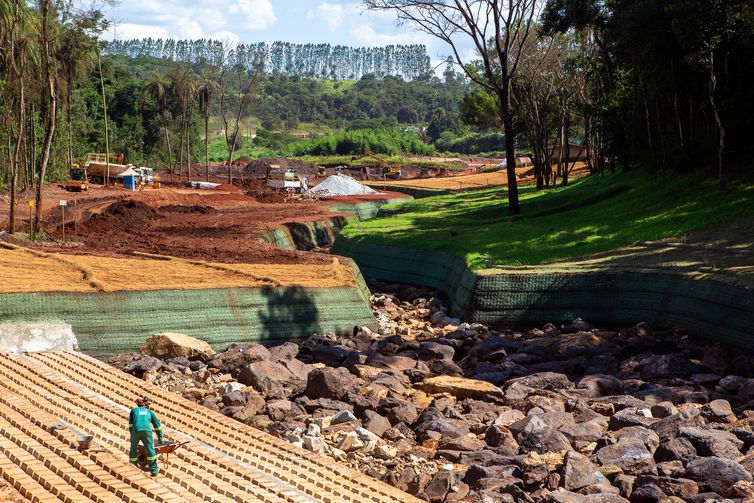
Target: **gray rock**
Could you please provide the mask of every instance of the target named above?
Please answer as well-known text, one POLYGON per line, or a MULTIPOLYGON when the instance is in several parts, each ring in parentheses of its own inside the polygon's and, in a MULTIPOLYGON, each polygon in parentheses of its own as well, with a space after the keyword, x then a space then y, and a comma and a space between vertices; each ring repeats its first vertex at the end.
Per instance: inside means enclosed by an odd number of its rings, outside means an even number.
POLYGON ((246 396, 244 392, 238 391, 234 391, 229 393, 225 393, 222 397, 222 401, 225 406, 244 406, 246 403, 246 396))
POLYGON ((518 384, 538 390, 557 390, 574 388, 574 383, 565 375, 561 373, 549 372, 541 372, 509 380, 510 385, 514 384, 518 384))
POLYGON ((630 498, 631 503, 657 503, 665 500, 668 496, 656 485, 649 482, 639 486, 638 479, 630 498))
POLYGON ((163 361, 157 358, 150 356, 146 356, 137 360, 130 362, 123 366, 122 371, 141 377, 146 372, 160 370, 164 365, 163 361))
POLYGON ((653 463, 652 455, 647 448, 643 441, 633 439, 616 443, 599 449, 596 453, 596 457, 601 465, 614 465, 619 467, 628 473, 633 473, 653 463))
POLYGON ((603 396, 614 395, 623 393, 623 383, 618 379, 613 376, 607 375, 597 374, 584 376, 578 383, 577 388, 588 391, 588 396, 594 398, 603 396))
POLYGON ((562 433, 568 439, 575 449, 580 449, 593 442, 599 441, 604 435, 606 431, 606 426, 605 421, 595 420, 574 424, 566 424, 559 427, 558 431, 562 433))
POLYGON ((353 413, 347 410, 344 410, 339 412, 333 416, 331 424, 334 425, 358 421, 356 417, 353 413))
POLYGON ((704 417, 713 422, 728 423, 736 422, 736 417, 728 401, 726 400, 718 399, 710 402, 704 405, 701 412, 704 417))
POLYGON ((440 443, 438 449, 443 450, 451 450, 472 452, 481 450, 486 447, 486 443, 474 436, 466 435, 453 438, 443 439, 440 443))
POLYGON ((705 429, 697 427, 681 427, 679 430, 679 436, 689 439, 695 447, 697 452, 703 456, 714 456, 724 458, 734 459, 741 456, 740 450, 745 443, 733 434, 729 432, 721 430, 705 429))
POLYGON ((311 398, 328 398, 340 400, 357 387, 358 383, 357 379, 345 368, 323 368, 316 369, 309 373, 306 388, 307 395, 311 398))
POLYGON ((566 490, 573 491, 577 491, 585 487, 605 483, 609 483, 605 477, 600 473, 595 465, 585 456, 574 451, 570 451, 565 454, 560 474, 563 486, 566 490))
POLYGON ((668 439, 659 446, 655 452, 654 457, 657 462, 678 461, 686 462, 697 457, 697 452, 691 441, 686 438, 676 438, 678 437, 668 439))
POLYGON ((504 455, 516 455, 519 451, 519 446, 512 433, 504 426, 492 424, 485 430, 485 442, 497 452, 504 455))
POLYGON ((241 368, 250 363, 271 359, 269 350, 260 344, 243 344, 234 346, 223 352, 210 356, 206 361, 209 368, 216 368, 222 373, 229 373, 235 376, 240 372, 241 368))
POLYGON ((674 437, 678 436, 678 432, 681 427, 700 426, 705 423, 698 409, 688 409, 659 420, 651 424, 649 428, 657 433, 661 440, 665 440, 674 437))
POLYGON ((702 490, 707 490, 723 494, 734 484, 739 481, 743 480, 748 482, 752 482, 752 475, 747 471, 736 461, 714 457, 707 457, 693 460, 688 463, 684 472, 686 478, 696 481, 702 490))
POLYGON ((639 487, 648 484, 652 484, 658 487, 664 493, 669 496, 675 496, 683 498, 687 498, 698 494, 699 490, 697 483, 691 479, 678 478, 667 476, 639 475, 636 481, 635 486, 639 487))
POLYGON ((368 410, 364 412, 363 419, 363 427, 381 438, 387 429, 391 427, 391 425, 388 419, 374 411, 368 410))
POLYGON ((658 421, 653 417, 649 408, 627 407, 617 412, 609 418, 609 429, 614 431, 633 426, 648 426, 658 421))
POLYGON ((651 406, 651 410, 652 416, 659 419, 665 418, 675 414, 678 412, 677 408, 670 402, 660 402, 651 406))
POLYGON ((298 416, 306 414, 305 410, 299 404, 282 399, 269 401, 265 406, 264 409, 265 414, 269 416, 274 421, 284 421, 292 419, 298 416))
POLYGON ((420 342, 418 354, 419 358, 424 360, 443 359, 452 360, 456 351, 452 346, 432 341, 420 342))

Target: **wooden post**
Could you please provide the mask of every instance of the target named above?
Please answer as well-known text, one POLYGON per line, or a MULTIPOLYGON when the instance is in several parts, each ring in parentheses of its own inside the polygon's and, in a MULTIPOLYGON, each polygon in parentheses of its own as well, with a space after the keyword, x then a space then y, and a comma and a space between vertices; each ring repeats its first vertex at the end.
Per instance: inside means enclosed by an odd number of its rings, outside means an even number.
POLYGON ((29 204, 29 238, 32 239, 33 235, 33 210, 35 206, 35 201, 30 199, 29 204))
POLYGON ((65 208, 67 205, 67 201, 65 200, 60 200, 59 205, 61 207, 62 221, 62 241, 65 241, 65 208))

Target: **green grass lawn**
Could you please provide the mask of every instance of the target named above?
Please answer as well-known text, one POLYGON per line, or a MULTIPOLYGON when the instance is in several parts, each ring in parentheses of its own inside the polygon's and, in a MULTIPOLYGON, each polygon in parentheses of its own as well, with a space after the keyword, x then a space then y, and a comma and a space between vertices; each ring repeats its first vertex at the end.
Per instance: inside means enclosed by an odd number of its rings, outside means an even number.
POLYGON ((681 235, 690 231, 723 223, 743 214, 754 212, 754 182, 732 181, 727 192, 719 192, 716 181, 683 176, 661 176, 654 178, 642 173, 587 177, 564 188, 536 192, 534 187, 521 187, 522 215, 509 217, 505 190, 499 188, 426 198, 398 205, 384 206, 382 218, 348 225, 343 232, 346 237, 393 245, 441 250, 464 258, 473 269, 484 268, 488 262, 503 265, 533 264, 564 260, 645 240, 652 240, 681 235))

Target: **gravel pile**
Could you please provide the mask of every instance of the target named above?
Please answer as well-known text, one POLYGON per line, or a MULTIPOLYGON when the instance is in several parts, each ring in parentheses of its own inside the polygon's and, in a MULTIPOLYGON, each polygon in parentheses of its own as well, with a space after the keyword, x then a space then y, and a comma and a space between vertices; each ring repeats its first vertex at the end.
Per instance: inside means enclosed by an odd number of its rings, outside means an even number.
POLYGON ((306 194, 322 197, 349 196, 371 194, 376 193, 376 191, 362 184, 353 178, 346 175, 338 174, 329 177, 316 186, 309 190, 306 194))

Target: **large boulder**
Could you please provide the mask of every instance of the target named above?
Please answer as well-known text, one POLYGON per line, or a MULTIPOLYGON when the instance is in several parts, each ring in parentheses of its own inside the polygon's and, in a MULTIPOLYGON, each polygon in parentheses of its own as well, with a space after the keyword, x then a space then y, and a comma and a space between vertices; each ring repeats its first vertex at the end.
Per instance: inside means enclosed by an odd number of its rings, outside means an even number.
POLYGON ((460 377, 442 376, 427 378, 421 384, 421 389, 428 393, 447 393, 454 396, 459 399, 472 398, 482 400, 503 397, 501 389, 494 385, 485 381, 464 378, 460 377))
POLYGON ((707 457, 694 459, 688 463, 685 470, 685 477, 696 482, 702 490, 709 490, 723 495, 733 485, 742 480, 748 482, 752 482, 752 475, 747 471, 737 461, 713 457, 707 457))
POLYGON ((742 455, 740 449, 744 446, 744 442, 732 433, 726 431, 713 429, 707 429, 695 427, 681 427, 679 431, 680 436, 691 441, 698 453, 702 456, 714 456, 724 458, 736 459, 742 455))
POLYGON ((339 400, 343 399, 348 393, 354 391, 358 384, 357 378, 344 368, 321 368, 311 371, 308 375, 306 390, 307 395, 311 398, 327 398, 339 400))
POLYGON ((569 491, 577 491, 585 487, 601 484, 609 483, 602 473, 597 468, 587 457, 574 451, 568 451, 564 458, 561 473, 563 487, 569 491))
POLYGON ((601 465, 614 465, 620 467, 624 472, 633 473, 653 464, 653 456, 643 441, 636 439, 627 439, 605 447, 597 451, 595 456, 601 465))
POLYGON ((282 384, 288 381, 294 377, 285 367, 276 363, 264 360, 251 363, 242 367, 237 377, 238 381, 246 385, 252 386, 258 391, 268 396, 278 395, 282 389, 282 384))
POLYGON ((217 369, 222 373, 229 373, 236 377, 243 367, 248 364, 259 361, 271 359, 269 350, 260 344, 243 344, 234 346, 223 352, 214 355, 207 359, 207 363, 208 367, 217 369))
POLYGON ((168 332, 156 334, 148 339, 142 346, 140 350, 142 354, 162 359, 166 359, 178 357, 182 357, 192 360, 196 360, 203 359, 215 353, 208 343, 204 341, 184 334, 168 332))

